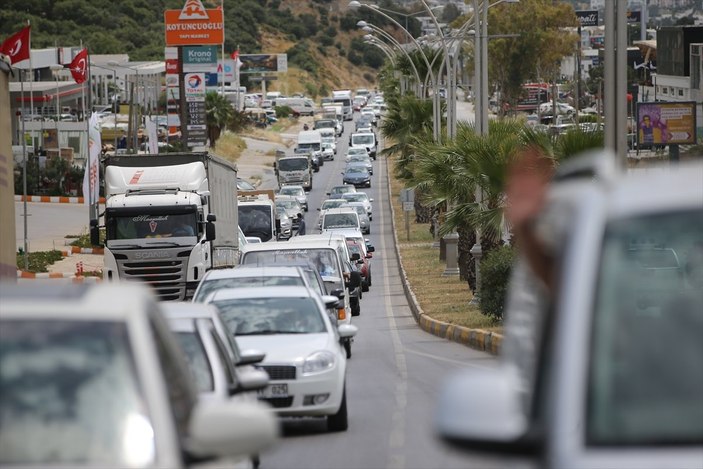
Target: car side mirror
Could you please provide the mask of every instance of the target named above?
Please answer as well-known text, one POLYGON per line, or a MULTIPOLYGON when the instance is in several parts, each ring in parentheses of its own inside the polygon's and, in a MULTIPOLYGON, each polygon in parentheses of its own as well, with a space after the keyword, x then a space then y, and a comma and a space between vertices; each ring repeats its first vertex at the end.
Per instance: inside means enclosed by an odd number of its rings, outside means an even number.
POLYGON ((338 332, 341 339, 350 338, 356 335, 359 329, 355 326, 350 324, 342 324, 338 326, 338 332))
POLYGON ((342 289, 336 289, 329 293, 334 296, 335 296, 340 299, 344 297, 345 291, 342 289))
POLYGON ((217 218, 215 214, 208 214, 206 218, 206 221, 209 222, 214 222, 218 219, 217 218))
POLYGON ((229 389, 230 396, 234 395, 240 392, 253 391, 257 391, 263 389, 268 385, 270 378, 266 371, 258 369, 252 369, 244 371, 240 371, 237 376, 239 385, 229 389))
POLYGON ((523 454, 530 454, 539 449, 534 435, 528 438, 528 418, 524 412, 519 392, 520 380, 516 367, 503 365, 495 368, 477 369, 462 371, 454 375, 443 385, 438 401, 438 410, 436 416, 436 429, 442 439, 449 444, 463 449, 496 453, 509 452, 523 454))
POLYGON ((374 200, 375 199, 371 198, 370 197, 369 202, 373 202, 374 200))
POLYGON ((240 352, 240 356, 239 360, 236 365, 238 366, 253 365, 262 362, 266 356, 265 352, 259 350, 251 349, 247 349, 240 352))

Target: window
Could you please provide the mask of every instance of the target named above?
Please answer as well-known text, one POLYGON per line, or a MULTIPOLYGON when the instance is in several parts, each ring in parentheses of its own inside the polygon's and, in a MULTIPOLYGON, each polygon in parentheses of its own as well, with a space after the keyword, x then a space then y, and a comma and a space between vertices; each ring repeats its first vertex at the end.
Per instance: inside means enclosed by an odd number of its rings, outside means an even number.
POLYGON ((684 90, 681 88, 679 88, 678 91, 678 95, 679 97, 683 97, 684 95, 684 90))
POLYGON ((692 210, 683 212, 644 216, 613 222, 606 230, 594 306, 594 316, 587 412, 587 440, 593 445, 639 445, 694 444, 703 440, 703 369, 700 362, 703 352, 703 240, 703 210, 692 210), (646 243, 637 242, 644 237, 646 243))
POLYGON ((210 326, 210 333, 215 344, 218 356, 223 367, 225 374, 226 382, 229 388, 229 390, 237 388, 238 384, 236 378, 236 374, 234 370, 234 365, 229 358, 224 345, 215 330, 210 326))
POLYGON ((199 392, 210 392, 214 391, 214 381, 212 373, 212 365, 209 360, 204 346, 197 331, 194 330, 190 332, 178 332, 176 335, 185 354, 189 369, 195 384, 199 392))

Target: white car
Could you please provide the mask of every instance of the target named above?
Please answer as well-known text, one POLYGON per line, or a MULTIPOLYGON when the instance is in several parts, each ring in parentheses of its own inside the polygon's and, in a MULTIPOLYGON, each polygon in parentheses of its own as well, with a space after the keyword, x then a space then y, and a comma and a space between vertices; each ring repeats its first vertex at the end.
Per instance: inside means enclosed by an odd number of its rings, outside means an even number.
POLYGON ((347 153, 345 159, 348 162, 351 156, 369 156, 369 152, 365 148, 359 147, 355 147, 357 148, 348 148, 347 153))
POLYGON ((371 230, 371 224, 368 215, 366 207, 362 202, 349 202, 341 206, 342 209, 348 207, 353 209, 356 211, 359 218, 359 223, 362 234, 370 234, 371 230))
POLYGON ((321 228, 322 220, 324 213, 328 210, 333 208, 337 208, 347 203, 347 202, 340 197, 333 199, 328 199, 323 202, 320 208, 318 208, 319 214, 316 226, 319 230, 321 228))
POLYGON ((54 466, 121 467, 186 467, 195 459, 203 460, 215 456, 234 458, 258 453, 274 440, 277 430, 274 416, 256 403, 235 402, 231 400, 198 400, 184 356, 152 292, 144 286, 127 283, 94 285, 38 284, 0 285, 2 308, 0 319, 0 390, 0 442, 3 460, 22 467, 54 466))
POLYGON ((373 209, 372 205, 373 199, 369 197, 367 193, 363 192, 352 193, 344 194, 341 196, 345 201, 350 202, 360 202, 364 204, 366 208, 369 220, 372 220, 372 215, 373 209))
POLYGON ((372 108, 365 108, 361 110, 361 116, 367 115, 370 117, 371 121, 374 126, 377 125, 378 117, 372 108))
MULTIPOLYGON (((218 308, 225 323, 241 348, 256 348, 266 352, 266 357, 260 367, 269 373, 270 385, 260 393, 260 399, 271 404, 279 416, 307 416, 326 417, 328 431, 345 431, 348 427, 346 396, 346 355, 340 343, 340 338, 352 338, 358 329, 347 323, 334 328, 325 310, 331 304, 323 304, 321 297, 311 290, 303 287, 271 287, 225 290, 219 290, 208 300, 218 308)), ((337 298, 325 297, 332 304, 337 298)))
POLYGON ((283 185, 278 192, 279 195, 294 196, 298 201, 298 202, 303 208, 307 213, 308 209, 308 201, 307 194, 302 186, 298 185, 283 185))

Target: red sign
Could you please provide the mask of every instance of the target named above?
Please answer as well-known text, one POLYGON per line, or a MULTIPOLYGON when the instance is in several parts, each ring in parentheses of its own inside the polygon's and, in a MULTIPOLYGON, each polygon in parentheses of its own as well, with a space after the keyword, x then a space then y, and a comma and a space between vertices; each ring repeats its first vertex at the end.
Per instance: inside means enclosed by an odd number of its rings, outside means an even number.
POLYGON ((218 45, 224 42, 224 22, 222 9, 205 9, 200 0, 187 0, 182 10, 168 10, 164 11, 165 33, 166 46, 199 45, 218 45))
POLYGON ((166 74, 179 74, 178 59, 167 59, 165 60, 166 66, 166 74))

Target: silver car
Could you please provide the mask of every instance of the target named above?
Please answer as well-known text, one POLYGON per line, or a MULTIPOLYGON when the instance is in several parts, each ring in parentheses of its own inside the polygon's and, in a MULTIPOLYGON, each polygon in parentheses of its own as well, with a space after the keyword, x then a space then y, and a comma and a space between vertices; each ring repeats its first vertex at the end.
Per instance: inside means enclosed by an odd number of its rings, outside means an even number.
POLYGON ((302 186, 298 185, 283 185, 278 192, 278 195, 291 196, 295 197, 306 212, 307 212, 309 207, 308 202, 307 194, 302 186))
POLYGON ((349 202, 341 206, 341 208, 347 207, 351 207, 356 211, 358 215, 361 232, 364 234, 370 234, 371 230, 371 222, 368 216, 367 210, 365 205, 361 202, 349 202))
POLYGON ((536 221, 538 229, 547 228, 560 255, 554 267, 558 273, 552 296, 547 296, 524 260, 514 267, 505 314, 506 319, 502 364, 496 368, 466 371, 450 380, 439 399, 438 430, 444 439, 472 450, 520 454, 546 468, 700 468, 703 463, 703 280, 703 164, 699 163, 602 178, 563 178, 552 185, 547 208, 536 221))

